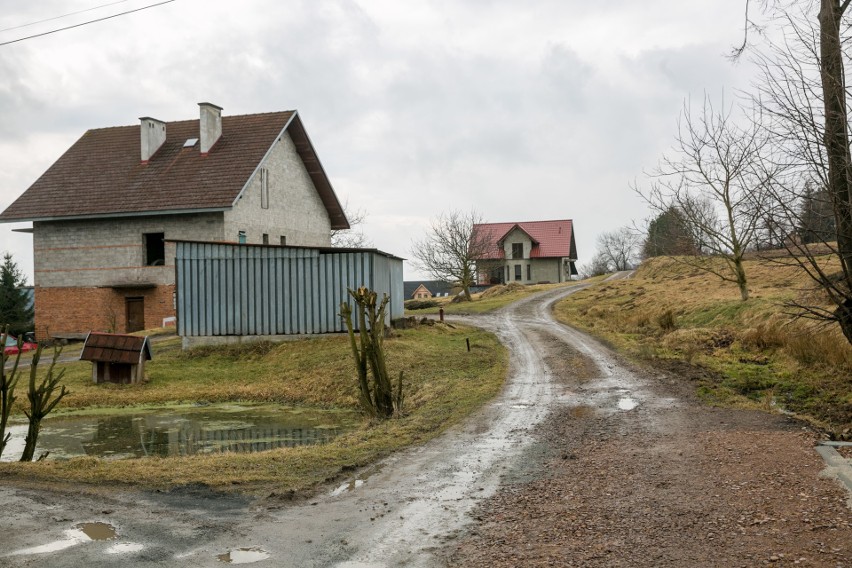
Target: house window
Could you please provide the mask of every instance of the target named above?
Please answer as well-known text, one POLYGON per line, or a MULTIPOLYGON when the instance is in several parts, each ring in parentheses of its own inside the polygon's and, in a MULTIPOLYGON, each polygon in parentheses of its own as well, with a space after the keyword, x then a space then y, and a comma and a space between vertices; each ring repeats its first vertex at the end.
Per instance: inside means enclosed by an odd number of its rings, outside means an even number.
POLYGON ((286 236, 282 236, 284 235, 280 236, 280 245, 282 246, 286 246, 286 236))
POLYGON ((261 206, 264 210, 269 208, 269 194, 268 171, 265 167, 260 170, 261 194, 261 206))
POLYGON ((522 265, 518 264, 514 265, 514 272, 515 280, 518 281, 522 280, 522 265))
POLYGON ((531 281, 532 280, 531 271, 531 265, 527 263, 526 268, 527 275, 526 277, 527 281, 531 281))
POLYGON ((505 269, 505 274, 506 274, 505 278, 505 282, 508 282, 509 280, 509 274, 510 274, 509 270, 509 266, 506 266, 505 269))
POLYGON ((264 245, 268 245, 269 243, 269 235, 265 233, 262 236, 262 242, 264 245))
POLYGON ((512 259, 523 259, 523 243, 512 243, 512 259))
POLYGON ((247 242, 247 238, 246 231, 239 231, 238 234, 238 240, 239 244, 244 244, 247 242))
POLYGON ((145 251, 145 266, 161 266, 165 264, 165 254, 164 233, 146 233, 143 235, 145 251))

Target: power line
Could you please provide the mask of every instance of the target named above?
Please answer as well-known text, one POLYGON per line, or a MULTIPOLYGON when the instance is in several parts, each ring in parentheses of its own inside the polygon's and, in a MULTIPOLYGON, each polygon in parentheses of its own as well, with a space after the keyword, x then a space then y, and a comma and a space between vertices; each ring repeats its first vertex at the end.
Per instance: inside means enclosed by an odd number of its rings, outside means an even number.
POLYGON ((80 27, 90 24, 103 21, 136 12, 170 3, 176 0, 166 0, 161 2, 135 9, 104 17, 69 26, 64 27, 45 32, 24 37, 13 40, 0 43, 0 46, 4 46, 26 40, 44 36, 62 31, 80 27))
POLYGON ((72 12, 58 16, 44 19, 29 23, 1 29, 0 32, 9 31, 26 27, 71 16, 114 5, 128 2, 129 0, 117 0, 119 1, 104 4, 83 10, 72 12))

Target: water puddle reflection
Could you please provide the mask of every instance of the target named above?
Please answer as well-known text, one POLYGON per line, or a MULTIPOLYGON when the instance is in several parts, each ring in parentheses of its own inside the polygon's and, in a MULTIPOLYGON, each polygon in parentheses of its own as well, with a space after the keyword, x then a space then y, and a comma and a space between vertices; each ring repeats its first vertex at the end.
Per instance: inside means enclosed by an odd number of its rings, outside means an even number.
POLYGON ((24 555, 43 554, 60 551, 85 543, 98 540, 110 540, 118 537, 115 528, 110 524, 98 522, 77 524, 73 529, 64 530, 64 538, 43 545, 20 550, 12 552, 10 555, 24 555))
MULTIPOLYGON (((266 404, 259 405, 219 404, 200 407, 185 405, 146 410, 116 410, 115 414, 80 415, 51 418, 43 421, 36 453, 50 452, 50 459, 64 459, 86 455, 114 459, 153 456, 173 456, 225 452, 254 452, 278 448, 327 443, 343 432, 353 429, 361 421, 358 412, 343 410, 328 410, 266 404)), ((12 450, 23 443, 27 427, 21 423, 8 428, 12 437, 7 449, 12 450)), ((2 461, 18 460, 19 452, 5 451, 2 461)))
POLYGON ((270 554, 263 550, 258 548, 239 548, 217 556, 218 561, 233 564, 246 564, 258 562, 269 558, 270 554))

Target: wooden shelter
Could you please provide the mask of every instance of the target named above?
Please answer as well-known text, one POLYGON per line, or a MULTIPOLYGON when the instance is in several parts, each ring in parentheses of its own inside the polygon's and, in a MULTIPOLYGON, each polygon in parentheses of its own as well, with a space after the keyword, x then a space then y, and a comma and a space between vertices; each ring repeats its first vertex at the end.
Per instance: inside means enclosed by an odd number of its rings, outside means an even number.
POLYGON ((147 336, 143 337, 130 335, 90 332, 87 336, 79 359, 93 362, 92 375, 94 383, 110 382, 122 384, 135 384, 143 381, 145 376, 145 361, 152 359, 149 340, 147 336))

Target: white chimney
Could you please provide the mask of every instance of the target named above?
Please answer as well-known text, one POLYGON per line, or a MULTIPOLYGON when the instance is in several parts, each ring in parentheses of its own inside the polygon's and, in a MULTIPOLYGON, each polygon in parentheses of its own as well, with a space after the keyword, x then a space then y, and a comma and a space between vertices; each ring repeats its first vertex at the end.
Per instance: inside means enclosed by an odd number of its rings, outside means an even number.
POLYGON ((141 160, 146 163, 156 152, 166 140, 166 126, 165 122, 149 117, 141 117, 140 139, 141 141, 141 160))
POLYGON ((200 111, 200 150, 202 154, 207 154, 220 137, 222 133, 221 114, 222 108, 210 103, 199 103, 200 111))

